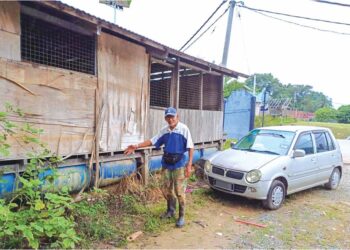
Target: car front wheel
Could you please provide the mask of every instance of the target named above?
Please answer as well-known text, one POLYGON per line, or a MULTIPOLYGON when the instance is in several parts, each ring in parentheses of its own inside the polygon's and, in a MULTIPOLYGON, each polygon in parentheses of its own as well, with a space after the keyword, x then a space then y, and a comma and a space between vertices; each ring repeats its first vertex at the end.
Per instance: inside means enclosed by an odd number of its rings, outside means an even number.
POLYGON ((275 210, 281 207, 284 201, 286 193, 285 187, 284 183, 278 180, 275 180, 273 181, 268 194, 267 199, 262 201, 264 207, 271 210, 275 210))
POLYGON ((338 188, 340 182, 341 176, 341 174, 339 168, 335 168, 332 173, 329 179, 328 183, 325 184, 325 187, 330 190, 334 190, 338 188))

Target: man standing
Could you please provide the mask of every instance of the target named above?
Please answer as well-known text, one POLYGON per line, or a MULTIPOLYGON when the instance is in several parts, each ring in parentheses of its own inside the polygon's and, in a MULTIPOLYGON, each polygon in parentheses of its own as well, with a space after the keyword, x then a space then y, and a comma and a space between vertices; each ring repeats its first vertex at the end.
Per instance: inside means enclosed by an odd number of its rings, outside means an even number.
POLYGON ((162 182, 161 186, 162 192, 167 202, 167 211, 161 216, 164 218, 170 218, 175 216, 176 206, 176 197, 177 197, 179 204, 179 217, 176 223, 176 227, 182 227, 185 223, 184 217, 185 207, 185 198, 186 178, 190 177, 194 147, 190 132, 187 126, 179 121, 177 111, 174 107, 170 107, 165 110, 165 119, 168 124, 168 126, 163 127, 158 134, 151 139, 136 145, 129 145, 123 154, 132 154, 136 149, 153 145, 158 148, 164 144, 164 154, 162 158, 162 182), (189 158, 187 164, 185 154, 188 151, 189 158), (175 198, 174 192, 175 191, 176 196, 175 198))

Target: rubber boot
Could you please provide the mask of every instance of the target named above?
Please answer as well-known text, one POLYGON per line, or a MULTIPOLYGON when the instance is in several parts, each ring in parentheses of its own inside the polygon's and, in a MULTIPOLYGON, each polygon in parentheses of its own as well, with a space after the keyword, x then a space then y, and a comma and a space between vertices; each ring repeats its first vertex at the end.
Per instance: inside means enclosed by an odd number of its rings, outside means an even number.
POLYGON ((176 227, 179 227, 180 228, 184 226, 185 224, 185 220, 184 216, 185 208, 183 205, 179 205, 179 217, 176 223, 176 227))
POLYGON ((169 199, 171 200, 167 200, 167 211, 163 214, 161 216, 162 219, 165 219, 170 218, 175 216, 176 204, 176 199, 169 199))

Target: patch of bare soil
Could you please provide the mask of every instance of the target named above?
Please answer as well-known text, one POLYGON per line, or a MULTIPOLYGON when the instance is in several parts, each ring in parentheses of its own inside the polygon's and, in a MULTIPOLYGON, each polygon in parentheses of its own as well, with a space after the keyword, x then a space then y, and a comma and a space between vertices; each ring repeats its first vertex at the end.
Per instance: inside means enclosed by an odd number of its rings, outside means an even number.
POLYGON ((325 190, 322 186, 289 196, 283 207, 276 211, 264 210, 259 201, 250 200, 239 197, 222 194, 216 194, 207 198, 204 204, 199 210, 192 206, 194 201, 191 193, 187 195, 189 210, 186 227, 179 229, 174 227, 166 231, 154 235, 144 234, 135 241, 128 244, 127 248, 175 249, 208 248, 333 248, 350 249, 350 243, 350 199, 350 165, 345 165, 344 170, 342 184, 336 191, 325 190), (262 228, 256 225, 239 223, 236 219, 259 224, 262 228))

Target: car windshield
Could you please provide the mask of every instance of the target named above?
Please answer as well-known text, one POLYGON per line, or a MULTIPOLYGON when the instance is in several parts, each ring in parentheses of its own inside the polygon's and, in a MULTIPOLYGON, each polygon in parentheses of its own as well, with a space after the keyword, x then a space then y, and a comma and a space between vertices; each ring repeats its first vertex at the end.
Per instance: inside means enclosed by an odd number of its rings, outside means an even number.
POLYGON ((239 141, 233 148, 237 150, 243 150, 255 152, 259 152, 268 154, 281 155, 286 155, 289 149, 295 134, 294 132, 274 130, 260 129, 255 129, 248 134, 239 141))

